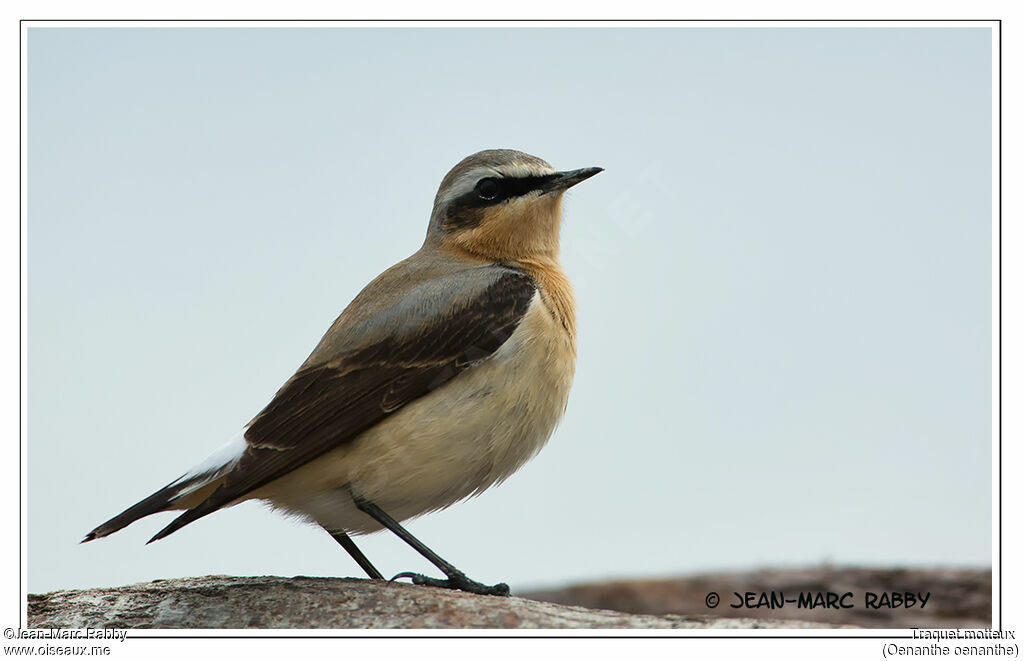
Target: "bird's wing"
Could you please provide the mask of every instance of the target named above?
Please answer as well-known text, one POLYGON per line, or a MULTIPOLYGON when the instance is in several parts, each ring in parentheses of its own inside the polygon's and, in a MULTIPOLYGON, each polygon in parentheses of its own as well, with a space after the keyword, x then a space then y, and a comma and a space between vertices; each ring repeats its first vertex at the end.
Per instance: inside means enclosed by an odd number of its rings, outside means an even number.
MULTIPOLYGON (((445 299, 451 303, 431 311, 415 304, 404 306, 403 319, 394 320, 394 308, 388 310, 390 331, 384 332, 375 340, 313 364, 307 363, 280 389, 272 401, 253 420, 244 435, 248 445, 237 464, 207 500, 177 518, 150 541, 156 540, 280 477, 353 438, 407 404, 442 386, 461 372, 494 353, 512 334, 525 314, 538 288, 533 279, 520 271, 498 265, 474 269, 473 278, 445 279, 445 299), (452 297, 451 287, 465 289, 452 297)), ((346 329, 338 323, 320 344, 333 340, 346 329)))

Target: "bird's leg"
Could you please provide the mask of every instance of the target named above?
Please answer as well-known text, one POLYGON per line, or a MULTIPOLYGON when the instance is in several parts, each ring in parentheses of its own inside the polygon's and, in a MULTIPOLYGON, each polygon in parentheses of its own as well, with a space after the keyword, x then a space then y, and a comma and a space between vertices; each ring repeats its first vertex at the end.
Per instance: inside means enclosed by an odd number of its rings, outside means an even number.
POLYGON ((352 557, 367 574, 372 579, 378 579, 383 580, 383 576, 361 551, 346 533, 341 531, 335 532, 324 528, 352 557))
POLYGON ((492 586, 479 583, 469 578, 465 574, 443 559, 401 526, 398 522, 372 502, 353 494, 351 494, 356 507, 383 525, 411 546, 447 576, 446 580, 438 579, 412 572, 403 572, 390 579, 393 581, 400 578, 410 578, 414 584, 461 590, 475 594, 505 596, 510 594, 509 586, 503 582, 492 586))

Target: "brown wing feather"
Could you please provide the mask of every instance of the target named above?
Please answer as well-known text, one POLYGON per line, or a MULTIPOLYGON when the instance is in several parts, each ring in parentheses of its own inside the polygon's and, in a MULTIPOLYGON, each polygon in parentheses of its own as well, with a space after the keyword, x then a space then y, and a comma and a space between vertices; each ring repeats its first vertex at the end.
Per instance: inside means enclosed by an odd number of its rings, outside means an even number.
POLYGON ((511 335, 526 312, 537 288, 533 278, 521 272, 509 269, 471 301, 444 318, 425 320, 425 325, 408 339, 390 338, 319 365, 300 370, 280 390, 263 411, 255 417, 245 434, 249 447, 222 484, 207 500, 177 518, 150 541, 157 540, 299 467, 322 454, 349 441, 405 405, 439 387, 476 362, 493 354, 511 335))

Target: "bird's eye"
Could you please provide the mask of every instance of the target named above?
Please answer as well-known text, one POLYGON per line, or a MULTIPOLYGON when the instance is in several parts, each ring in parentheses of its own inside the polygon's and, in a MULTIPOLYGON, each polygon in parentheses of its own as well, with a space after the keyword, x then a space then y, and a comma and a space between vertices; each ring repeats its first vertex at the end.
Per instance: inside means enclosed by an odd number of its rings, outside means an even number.
POLYGON ((479 197, 485 200, 493 200, 497 198, 500 192, 501 187, 497 180, 493 178, 486 178, 479 181, 475 188, 479 197))

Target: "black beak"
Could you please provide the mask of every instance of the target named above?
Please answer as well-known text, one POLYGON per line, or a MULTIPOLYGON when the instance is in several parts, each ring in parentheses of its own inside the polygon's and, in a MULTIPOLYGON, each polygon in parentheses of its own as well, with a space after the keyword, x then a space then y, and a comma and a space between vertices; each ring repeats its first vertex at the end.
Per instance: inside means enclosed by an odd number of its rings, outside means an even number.
POLYGON ((551 176, 540 188, 541 195, 551 192, 565 190, 603 171, 603 168, 597 167, 591 167, 574 170, 559 172, 551 176))

